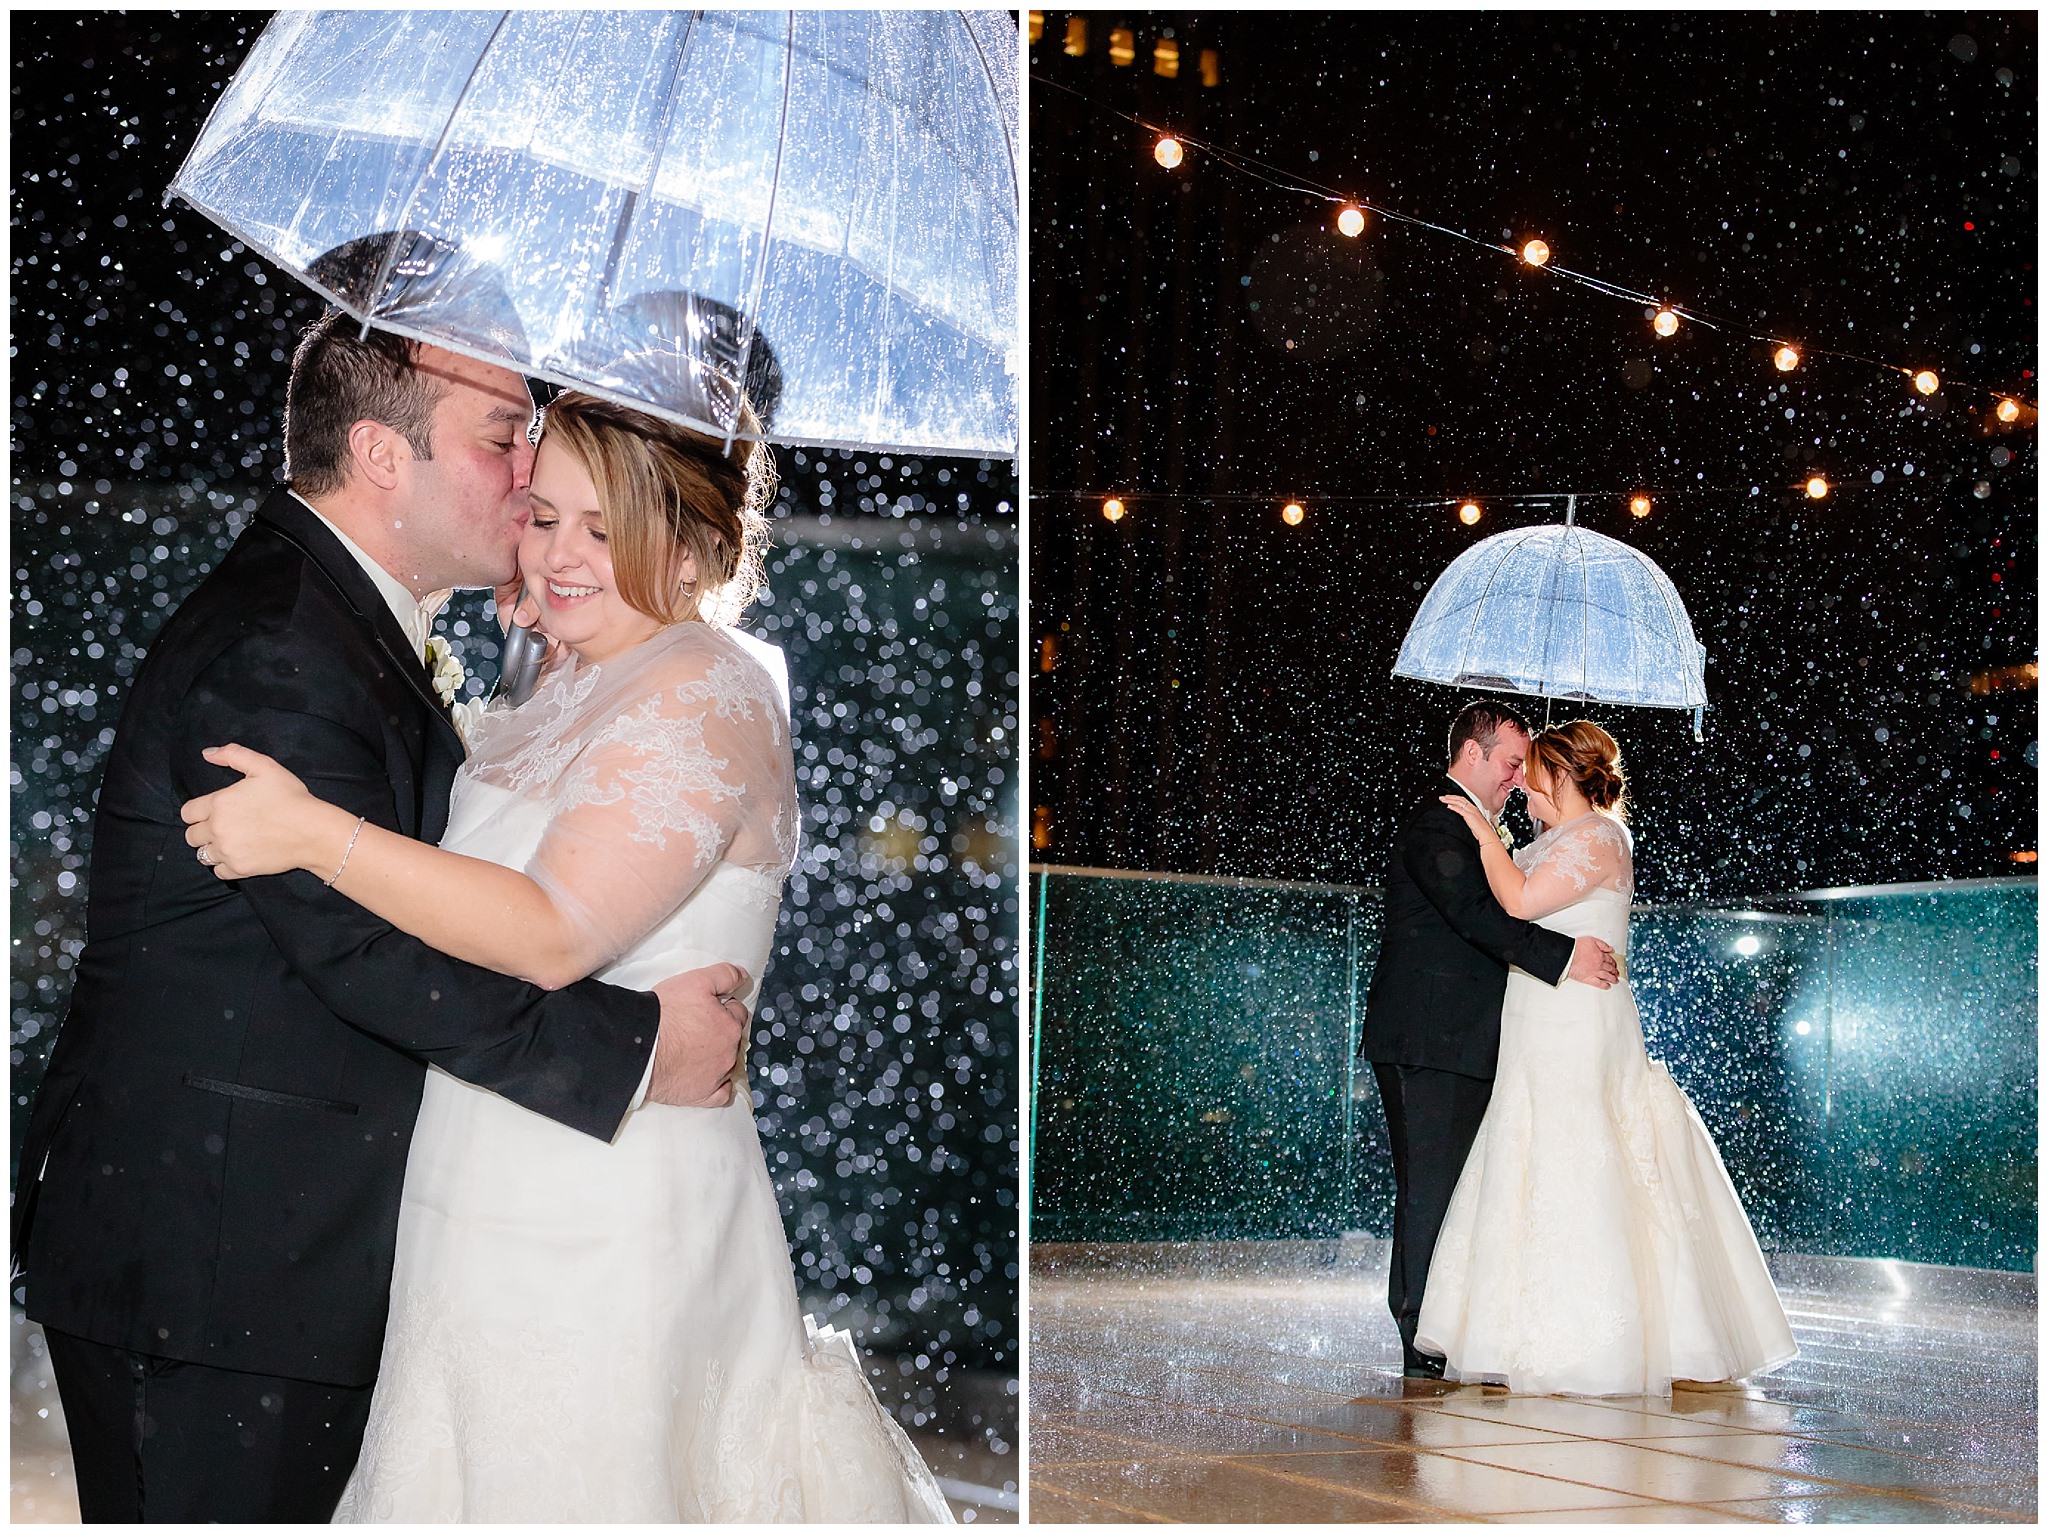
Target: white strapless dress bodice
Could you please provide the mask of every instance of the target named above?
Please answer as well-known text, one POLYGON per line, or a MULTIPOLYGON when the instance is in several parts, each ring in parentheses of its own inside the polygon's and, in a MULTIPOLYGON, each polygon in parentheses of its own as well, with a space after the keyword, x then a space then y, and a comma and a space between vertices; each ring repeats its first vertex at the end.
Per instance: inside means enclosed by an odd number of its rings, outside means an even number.
MULTIPOLYGON (((1457 1379, 1503 1381, 1515 1392, 1602 1395, 1666 1393, 1674 1379, 1728 1380, 1767 1370, 1795 1356, 1797 1349, 1753 1233, 1707 1129, 1663 1065, 1648 1057, 1628 980, 1604 991, 1567 979, 1553 987, 1517 969, 1510 970, 1492 1098, 1451 1201, 1432 1259, 1417 1329, 1417 1347, 1444 1356, 1457 1379)), ((1625 889, 1594 888, 1539 923, 1569 936, 1597 936, 1626 956, 1631 896, 1625 889)))
MULTIPOLYGON (((429 1076, 407 1167, 387 1338, 362 1455, 335 1517, 341 1522, 949 1521, 944 1498, 911 1443, 874 1398, 848 1336, 814 1329, 800 1311, 783 1227, 746 1093, 720 1110, 642 1106, 607 1145, 435 1070, 429 1076)), ((780 877, 720 862, 682 905, 600 974, 635 989, 714 961, 731 961, 759 979, 767 965, 780 899, 780 877)), ((525 868, 551 819, 545 800, 467 777, 459 780, 444 848, 525 868)))

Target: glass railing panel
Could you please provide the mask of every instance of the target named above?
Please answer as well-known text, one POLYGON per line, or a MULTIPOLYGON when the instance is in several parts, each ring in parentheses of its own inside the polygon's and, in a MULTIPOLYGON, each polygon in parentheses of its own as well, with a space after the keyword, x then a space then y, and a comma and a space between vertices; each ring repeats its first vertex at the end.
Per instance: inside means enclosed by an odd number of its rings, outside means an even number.
POLYGON ((1038 968, 1047 980, 1037 1003, 1035 1240, 1155 1240, 1336 1234, 1352 1223, 1355 1133, 1350 1111, 1357 954, 1374 939, 1358 930, 1359 897, 1353 892, 1195 880, 1055 877, 1041 886, 1038 968))
POLYGON ((2038 1041, 2037 901, 2031 883, 1938 890, 1900 890, 1828 900, 1832 944, 1830 1173, 1837 1223, 1832 1252, 1994 1268, 2032 1268, 2036 1249, 2038 1041))

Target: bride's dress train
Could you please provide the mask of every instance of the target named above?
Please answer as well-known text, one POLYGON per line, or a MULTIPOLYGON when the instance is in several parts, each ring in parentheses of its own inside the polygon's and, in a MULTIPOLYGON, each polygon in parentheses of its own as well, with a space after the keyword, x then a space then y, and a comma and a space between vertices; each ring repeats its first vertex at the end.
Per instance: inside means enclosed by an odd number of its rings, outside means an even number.
MULTIPOLYGON (((950 1522, 943 1496, 906 1436, 876 1401, 847 1335, 814 1329, 799 1309, 786 1238, 745 1090, 725 1109, 639 1108, 607 1145, 436 1071, 430 1074, 407 1166, 386 1344, 362 1454, 336 1515, 337 1521, 600 1522, 950 1522)), ((763 975, 796 833, 785 706, 767 672, 730 633, 681 623, 619 661, 568 672, 511 715, 486 715, 456 789, 444 847, 526 870, 595 926, 631 937, 600 976, 636 989, 718 960, 763 975)))
MULTIPOLYGON (((1758 1246, 1708 1131, 1664 1067, 1646 1055, 1638 1013, 1626 980, 1605 992, 1567 979, 1554 989, 1516 969, 1509 974, 1493 1095, 1438 1237, 1418 1323, 1418 1348, 1443 1355, 1457 1378, 1503 1381, 1516 1393, 1665 1394, 1674 1380, 1736 1380, 1786 1362, 1797 1350, 1758 1246)), ((1633 882, 1627 831, 1597 812, 1547 832, 1515 857, 1526 874, 1545 863, 1583 895, 1540 919, 1541 926, 1573 936, 1596 935, 1625 956, 1633 882)))

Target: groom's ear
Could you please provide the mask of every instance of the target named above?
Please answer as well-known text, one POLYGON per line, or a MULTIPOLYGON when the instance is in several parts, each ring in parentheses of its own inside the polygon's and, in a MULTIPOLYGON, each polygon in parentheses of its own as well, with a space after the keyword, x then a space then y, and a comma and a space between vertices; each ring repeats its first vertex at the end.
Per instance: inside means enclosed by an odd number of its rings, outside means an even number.
POLYGON ((410 458, 410 448, 399 432, 381 422, 365 418, 352 423, 347 439, 355 475, 380 489, 390 491, 398 488, 403 464, 410 458))

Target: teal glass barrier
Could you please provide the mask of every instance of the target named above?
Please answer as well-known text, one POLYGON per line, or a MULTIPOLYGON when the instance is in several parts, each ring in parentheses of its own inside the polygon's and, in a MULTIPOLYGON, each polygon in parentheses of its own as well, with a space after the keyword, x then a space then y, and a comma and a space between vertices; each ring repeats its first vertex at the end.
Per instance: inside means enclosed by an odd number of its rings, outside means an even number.
MULTIPOLYGON (((1651 1054, 1667 1064, 1711 1130, 1763 1244, 1773 1249, 2031 1271, 2036 1257, 2037 882, 2025 878, 1798 893, 1742 906, 1681 905, 1638 909, 1632 927, 1630 970, 1651 1054)), ((1351 1229, 1387 1234, 1393 1200, 1383 1121, 1370 1069, 1354 1057, 1358 1023, 1377 948, 1378 894, 1360 888, 1043 868, 1033 870, 1032 1237, 1047 1241, 1329 1237, 1351 1229)))

